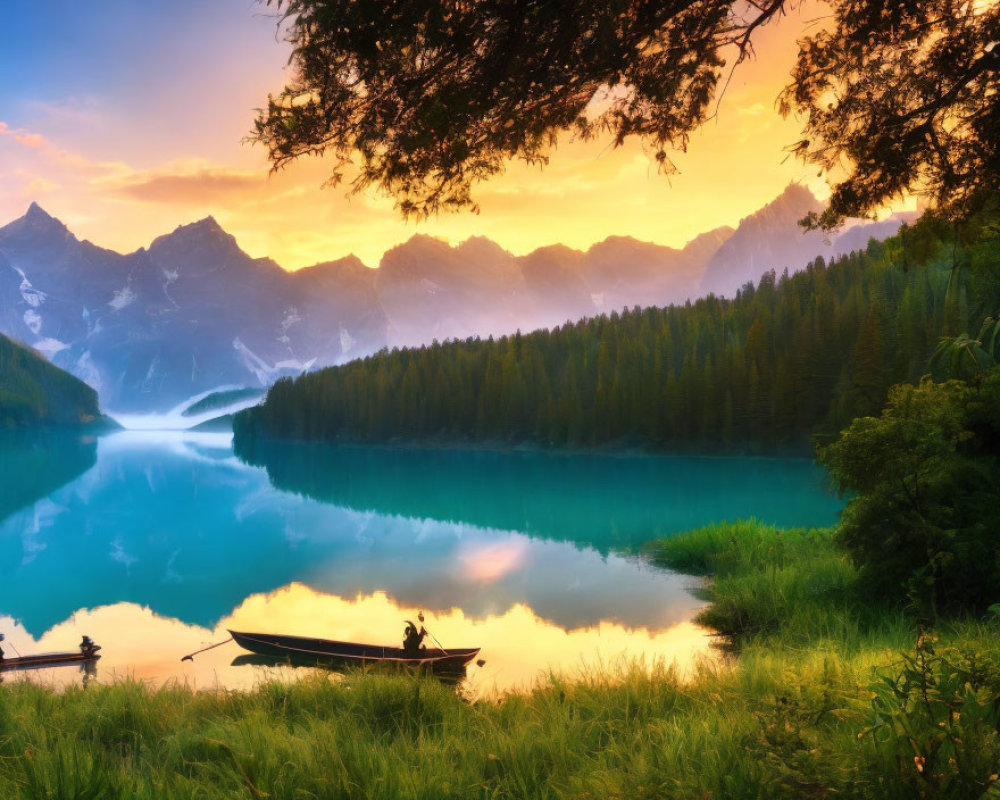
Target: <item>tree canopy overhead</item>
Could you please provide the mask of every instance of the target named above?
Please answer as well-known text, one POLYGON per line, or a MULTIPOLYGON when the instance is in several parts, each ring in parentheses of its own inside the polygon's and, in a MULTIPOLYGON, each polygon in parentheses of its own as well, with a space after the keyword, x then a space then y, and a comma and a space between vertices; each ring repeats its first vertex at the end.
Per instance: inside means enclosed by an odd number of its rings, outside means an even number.
MULTIPOLYGON (((647 144, 663 172, 674 170, 669 151, 685 149, 690 133, 712 113, 720 81, 752 52, 754 31, 800 3, 791 0, 474 0, 265 0, 280 11, 293 52, 294 79, 260 111, 252 138, 266 146, 275 169, 306 153, 334 155, 333 184, 341 180, 349 163, 355 166, 354 190, 376 187, 394 198, 403 215, 425 216, 447 208, 475 207, 471 186, 502 171, 509 159, 544 164, 558 136, 566 132, 585 138, 606 135, 616 146, 635 136, 647 144)), ((926 193, 942 208, 963 211, 997 185, 1000 176, 998 78, 1000 66, 1000 7, 989 0, 826 0, 832 15, 805 40, 779 110, 804 115, 804 139, 793 146, 800 156, 830 172, 835 183, 830 209, 812 223, 831 228, 846 216, 866 216, 905 190, 926 193)))
POLYGON ((828 210, 812 221, 830 229, 846 216, 868 215, 887 200, 908 191, 923 194, 945 214, 966 215, 979 209, 1000 184, 1000 5, 994 0, 831 0, 835 24, 804 39, 791 82, 780 99, 783 113, 795 110, 805 115, 804 137, 794 148, 802 157, 841 177, 834 185, 828 210))

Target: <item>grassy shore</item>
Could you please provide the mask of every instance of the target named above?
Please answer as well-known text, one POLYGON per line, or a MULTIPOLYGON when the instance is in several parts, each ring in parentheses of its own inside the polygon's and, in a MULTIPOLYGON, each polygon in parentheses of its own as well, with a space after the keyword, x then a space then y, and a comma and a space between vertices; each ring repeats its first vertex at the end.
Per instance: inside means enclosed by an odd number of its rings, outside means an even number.
POLYGON ((650 553, 664 564, 712 577, 704 620, 730 635, 741 652, 734 664, 705 666, 694 680, 682 680, 668 668, 636 666, 568 682, 554 676, 527 695, 470 703, 436 682, 399 676, 354 675, 340 682, 319 677, 290 684, 268 683, 251 692, 192 692, 182 687, 151 688, 130 682, 57 692, 22 682, 0 687, 0 798, 441 798, 964 798, 999 796, 995 783, 1000 757, 997 729, 1000 711, 1000 630, 990 622, 951 621, 919 643, 903 613, 862 607, 852 598, 853 570, 837 551, 828 532, 783 532, 748 523, 708 528, 656 544, 650 553))

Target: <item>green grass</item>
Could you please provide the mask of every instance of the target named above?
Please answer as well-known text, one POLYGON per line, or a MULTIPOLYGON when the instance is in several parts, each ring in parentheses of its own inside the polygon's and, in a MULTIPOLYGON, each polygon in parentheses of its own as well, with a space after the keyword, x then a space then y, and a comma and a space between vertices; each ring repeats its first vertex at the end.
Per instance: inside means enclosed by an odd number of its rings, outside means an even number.
POLYGON ((653 543, 646 548, 655 563, 684 573, 707 576, 708 580, 699 593, 711 603, 699 616, 698 621, 724 635, 740 648, 764 636, 768 647, 814 647, 824 642, 834 642, 850 651, 880 642, 899 648, 914 640, 913 627, 900 609, 874 606, 863 602, 857 588, 858 573, 834 542, 832 530, 781 530, 752 521, 714 525, 653 543))
POLYGON ((470 703, 446 685, 406 676, 357 674, 338 681, 319 676, 288 684, 266 683, 249 692, 193 692, 178 685, 155 689, 130 681, 58 692, 21 682, 0 686, 0 798, 276 798, 754 798, 964 798, 1000 796, 991 778, 1000 764, 1000 630, 991 622, 953 620, 915 650, 913 631, 899 612, 864 612, 848 600, 854 575, 823 532, 782 532, 749 523, 701 530, 657 546, 656 557, 714 573, 707 594, 723 608, 705 613, 731 621, 742 649, 738 660, 706 665, 686 680, 660 664, 589 673, 571 682, 551 675, 528 694, 470 703))
POLYGON ((713 702, 708 693, 685 691, 671 673, 634 671, 615 676, 596 676, 570 685, 556 680, 530 696, 470 705, 438 683, 406 678, 358 676, 341 683, 318 679, 287 685, 267 684, 250 693, 193 693, 177 688, 153 690, 134 682, 67 692, 62 695, 26 684, 6 688, 0 696, 0 795, 11 798, 226 797, 318 798, 657 797, 674 790, 697 796, 711 787, 721 757, 740 796, 757 796, 758 769, 745 752, 714 753, 709 746, 718 737, 746 739, 755 725, 747 714, 739 722, 702 714, 713 702))
POLYGON ((780 788, 776 796, 826 797, 830 796, 950 798, 1000 797, 996 776, 1000 769, 1000 629, 997 619, 952 618, 940 620, 936 630, 922 635, 901 607, 870 604, 859 590, 859 573, 836 543, 833 530, 783 530, 749 521, 711 526, 650 544, 646 550, 655 564, 706 577, 700 593, 709 603, 697 620, 718 632, 724 644, 740 653, 732 677, 743 682, 743 700, 756 708, 771 778, 780 788))

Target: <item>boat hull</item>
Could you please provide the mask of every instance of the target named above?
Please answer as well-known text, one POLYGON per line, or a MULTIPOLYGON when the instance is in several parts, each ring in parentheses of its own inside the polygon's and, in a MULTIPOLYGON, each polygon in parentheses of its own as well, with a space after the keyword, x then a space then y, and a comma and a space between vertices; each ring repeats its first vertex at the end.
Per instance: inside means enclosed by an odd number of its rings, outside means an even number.
POLYGON ((237 644, 253 653, 278 659, 287 659, 298 664, 350 666, 348 665, 394 664, 429 668, 435 671, 450 672, 461 670, 479 653, 480 648, 469 648, 448 650, 434 649, 421 650, 418 656, 409 654, 401 648, 274 634, 238 632, 229 630, 237 644))
POLYGON ((0 672, 30 669, 39 669, 80 664, 89 664, 95 662, 101 657, 97 654, 86 656, 78 652, 69 652, 65 653, 53 653, 32 655, 12 658, 6 657, 0 661, 0 672))

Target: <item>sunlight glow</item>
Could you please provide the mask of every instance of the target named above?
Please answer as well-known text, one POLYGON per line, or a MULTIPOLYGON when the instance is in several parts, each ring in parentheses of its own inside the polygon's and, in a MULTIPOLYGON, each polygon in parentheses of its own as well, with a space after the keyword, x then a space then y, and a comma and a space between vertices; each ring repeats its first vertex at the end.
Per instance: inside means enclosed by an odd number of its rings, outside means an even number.
MULTIPOLYGON (((295 583, 272 593, 252 595, 211 630, 156 615, 151 609, 128 603, 80 610, 35 640, 14 619, 0 617, 0 628, 20 653, 74 650, 84 633, 103 647, 97 678, 101 683, 129 676, 157 684, 176 679, 196 688, 250 688, 268 676, 294 677, 302 671, 229 665, 243 651, 232 643, 196 656, 194 661, 181 662, 182 655, 228 638, 228 630, 271 631, 348 641, 394 645, 401 641, 405 619, 416 619, 420 609, 401 605, 382 592, 350 598, 334 597, 295 583)), ((502 612, 473 618, 458 609, 426 615, 426 626, 443 646, 481 646, 485 666, 469 666, 468 691, 480 696, 527 690, 551 670, 573 676, 601 666, 610 667, 635 662, 651 666, 658 661, 676 665, 683 673, 716 656, 705 630, 687 621, 661 629, 635 629, 608 620, 584 629, 566 630, 540 618, 526 605, 518 604, 502 612)), ((82 676, 76 668, 42 670, 27 676, 54 685, 78 684, 82 676)))

